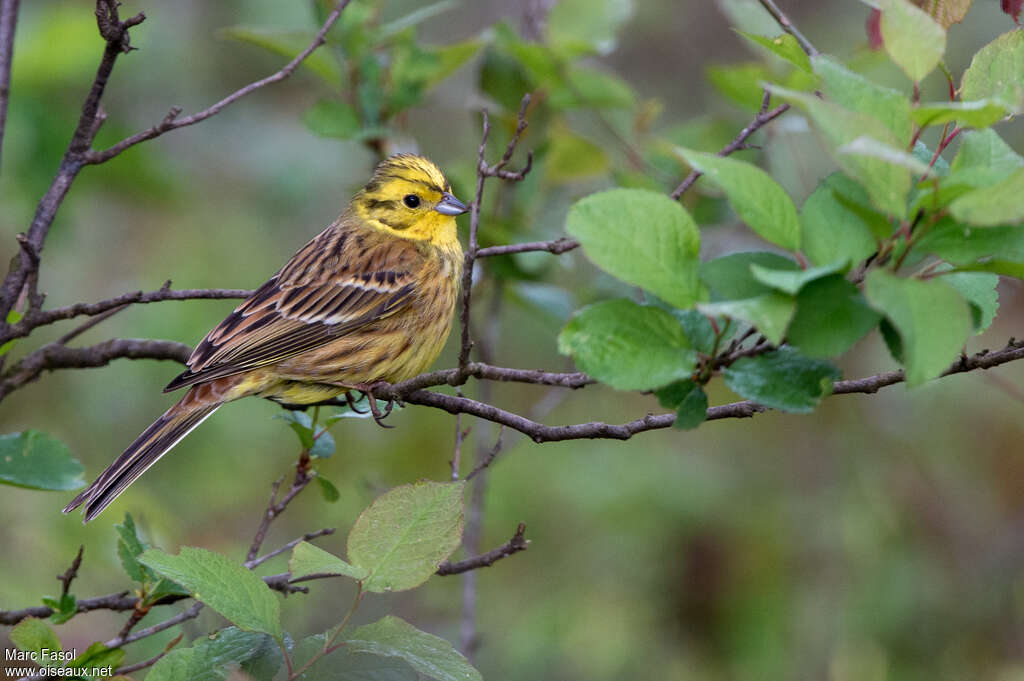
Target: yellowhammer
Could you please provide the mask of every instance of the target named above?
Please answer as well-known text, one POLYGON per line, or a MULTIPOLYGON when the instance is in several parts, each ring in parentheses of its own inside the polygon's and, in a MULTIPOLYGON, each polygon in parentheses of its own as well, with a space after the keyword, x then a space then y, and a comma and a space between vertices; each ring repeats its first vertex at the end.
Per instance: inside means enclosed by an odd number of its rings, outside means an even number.
POLYGON ((190 386, 184 397, 147 428, 91 485, 64 508, 65 514, 85 503, 85 522, 95 517, 148 468, 225 402, 254 395, 289 404, 311 404, 378 381, 398 382, 423 372, 438 356, 449 333, 464 260, 454 218, 468 208, 451 194, 451 186, 435 164, 420 156, 400 155, 385 159, 338 219, 301 249, 282 268, 205 337, 189 358, 186 370, 167 386, 164 392, 190 386))

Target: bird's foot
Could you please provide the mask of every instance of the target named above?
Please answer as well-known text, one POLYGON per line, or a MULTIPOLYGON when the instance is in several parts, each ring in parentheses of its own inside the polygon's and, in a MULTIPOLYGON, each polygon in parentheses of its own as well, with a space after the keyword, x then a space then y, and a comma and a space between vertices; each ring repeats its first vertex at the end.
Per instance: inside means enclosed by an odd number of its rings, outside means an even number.
POLYGON ((354 384, 353 388, 365 394, 368 398, 369 408, 373 418, 378 425, 384 428, 391 428, 395 427, 382 422, 386 417, 390 415, 396 402, 394 398, 389 397, 383 411, 378 406, 375 392, 389 388, 390 384, 384 381, 379 381, 371 383, 354 384))

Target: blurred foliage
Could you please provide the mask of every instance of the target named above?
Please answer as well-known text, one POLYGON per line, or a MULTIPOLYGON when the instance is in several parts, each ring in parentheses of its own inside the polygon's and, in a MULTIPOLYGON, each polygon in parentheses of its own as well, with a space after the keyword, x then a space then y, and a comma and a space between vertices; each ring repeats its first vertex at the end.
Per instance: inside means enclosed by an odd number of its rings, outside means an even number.
MULTIPOLYGON (((909 140, 903 109, 916 75, 923 103, 906 124, 929 125, 920 142, 933 151, 948 119, 989 126, 1001 105, 1019 111, 1018 89, 1006 87, 1021 33, 994 3, 978 3, 949 33, 943 68, 962 75, 982 45, 1011 40, 1010 51, 980 52, 978 75, 959 82, 963 101, 999 100, 967 109, 948 104, 948 80, 909 42, 881 26, 888 55, 867 49, 866 6, 835 1, 785 3, 803 32, 837 58, 807 65, 756 2, 697 3, 562 0, 551 10, 543 37, 519 28, 533 4, 353 1, 326 45, 295 79, 237 104, 212 120, 146 144, 82 174, 62 208, 47 246, 42 284, 50 306, 103 298, 173 279, 176 286, 254 286, 336 214, 382 153, 419 149, 442 164, 463 200, 472 193, 482 103, 495 123, 487 155, 499 157, 524 91, 534 93, 523 147, 535 150, 534 170, 522 184, 487 187, 483 245, 559 237, 575 200, 615 186, 667 193, 690 169, 728 142, 760 106, 762 81, 806 111, 786 114, 730 159, 761 163, 798 206, 800 245, 813 266, 865 258, 892 227, 885 218, 914 162, 894 166, 871 149, 840 155, 842 124, 870 115, 873 137, 909 140), (808 95, 820 86, 829 105, 808 95)), ((1020 367, 1010 366, 914 390, 827 399, 809 418, 775 414, 685 432, 649 433, 628 443, 507 444, 490 477, 484 545, 502 543, 519 520, 527 521, 531 549, 479 574, 481 647, 475 659, 485 678, 612 679, 657 676, 682 679, 830 678, 849 679, 1015 678, 1024 673, 1021 569, 1020 367)), ((155 123, 173 103, 194 111, 272 70, 307 43, 330 3, 227 2, 167 7, 130 1, 121 11, 148 14, 111 80, 101 144, 155 123)), ((290 467, 295 443, 273 405, 232 404, 132 488, 104 518, 130 508, 156 547, 201 546, 235 558, 243 554, 265 502, 265 485, 290 467)), ((101 51, 91 12, 76 2, 23 2, 15 47, 12 96, 0 178, 0 224, 7 257, 50 181, 101 51)), ((860 339, 878 316, 827 271, 788 294, 778 289, 780 255, 763 253, 755 263, 774 275, 717 256, 768 247, 739 223, 730 185, 700 182, 682 202, 701 230, 701 260, 720 265, 739 292, 716 289, 714 275, 701 270, 714 313, 761 325, 783 318, 805 331, 801 351, 818 358, 849 353, 838 365, 851 377, 893 367, 881 335, 860 339), (813 334, 835 300, 861 313, 861 334, 813 334), (735 303, 757 296, 774 302, 738 310, 735 303)), ((345 528, 383 490, 419 477, 445 478, 455 433, 451 417, 430 409, 405 409, 391 417, 398 428, 384 433, 368 420, 347 419, 332 426, 334 456, 317 461, 326 501, 310 494, 278 521, 268 547, 328 524, 345 528)), ((3 487, 5 553, 33 561, 0 560, 0 609, 36 604, 83 542, 88 548, 74 591, 81 597, 123 589, 119 564, 140 569, 136 587, 151 595, 163 579, 135 560, 145 547, 130 519, 113 531, 103 518, 85 528, 58 513, 66 495, 3 487)), ((157 391, 175 367, 124 361, 101 370, 50 374, 5 402, 0 432, 45 430, 95 473, 168 403, 157 391)), ((1005 221, 1018 191, 1022 127, 1017 120, 960 136, 936 166, 956 178, 911 200, 947 204, 954 218, 934 225, 917 247, 961 268, 998 248, 1005 274, 1024 259, 1015 227, 968 228, 958 222, 1005 221)), ((478 301, 499 287, 508 304, 497 324, 498 356, 506 365, 557 367, 557 334, 578 305, 633 293, 632 286, 598 271, 581 255, 530 254, 488 261, 478 301)), ((230 302, 136 305, 89 333, 82 342, 115 336, 171 338, 191 344, 224 316, 230 302)), ((461 585, 450 576, 409 593, 369 597, 353 622, 364 625, 391 611, 448 640, 456 639, 461 585)), ((548 422, 618 421, 658 409, 656 398, 593 387, 571 396, 544 419, 548 422)), ((352 598, 351 585, 324 582, 281 603, 283 628, 304 634, 326 630, 352 598)), ((656 396, 683 416, 728 399, 766 371, 793 371, 782 356, 702 392, 682 380, 656 396)), ((1019 330, 1020 284, 1002 281, 999 316, 968 348, 994 347, 1019 330)), ((964 316, 924 320, 968 335, 991 319, 991 298, 951 285, 964 316)), ((59 625, 60 642, 85 652, 97 631, 117 632, 123 618, 96 612, 59 625)), ((657 325, 679 318, 679 342, 705 353, 715 337, 683 311, 632 304, 657 325)), ((539 399, 534 386, 495 386, 493 401, 525 414, 539 399)), ((189 649, 200 667, 250 633, 230 629, 189 649)), ((928 295, 882 276, 869 283, 877 300, 928 295)), ((799 366, 805 404, 832 368, 815 362, 799 366)), ((156 655, 176 634, 167 631, 130 649, 129 663, 156 655)), ((889 332, 890 351, 928 376, 940 362, 922 363, 889 332)), ((189 639, 222 626, 212 613, 187 630, 189 639)), ((3 348, 15 360, 36 340, 3 348)), ((326 538, 319 545, 343 555, 341 539, 326 538)), ((486 449, 496 433, 473 423, 486 449)), ((760 235, 786 248, 793 224, 783 236, 760 235)), ((260 574, 283 571, 283 557, 260 574)))

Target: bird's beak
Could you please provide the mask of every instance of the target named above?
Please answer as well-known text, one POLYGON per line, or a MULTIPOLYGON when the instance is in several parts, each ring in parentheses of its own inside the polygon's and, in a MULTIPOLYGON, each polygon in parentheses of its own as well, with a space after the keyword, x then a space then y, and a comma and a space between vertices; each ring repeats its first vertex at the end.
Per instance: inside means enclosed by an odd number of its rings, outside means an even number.
POLYGON ((454 216, 462 214, 469 210, 466 205, 449 192, 444 192, 441 201, 435 206, 434 210, 443 215, 450 216, 454 216))

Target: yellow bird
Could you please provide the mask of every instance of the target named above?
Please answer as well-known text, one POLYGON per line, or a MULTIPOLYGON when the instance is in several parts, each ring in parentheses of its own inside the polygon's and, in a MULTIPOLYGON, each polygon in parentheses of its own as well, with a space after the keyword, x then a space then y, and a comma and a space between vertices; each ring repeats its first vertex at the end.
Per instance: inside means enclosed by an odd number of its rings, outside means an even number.
POLYGON ((378 381, 398 382, 421 373, 439 356, 449 333, 463 267, 463 252, 457 236, 455 217, 467 211, 438 167, 426 158, 399 154, 384 160, 338 219, 298 251, 275 275, 241 304, 198 345, 187 362, 188 369, 169 383, 164 392, 189 387, 182 399, 154 422, 85 490, 64 507, 65 514, 85 503, 85 523, 94 518, 155 462, 224 403, 249 396, 265 397, 286 404, 312 404, 378 381))

